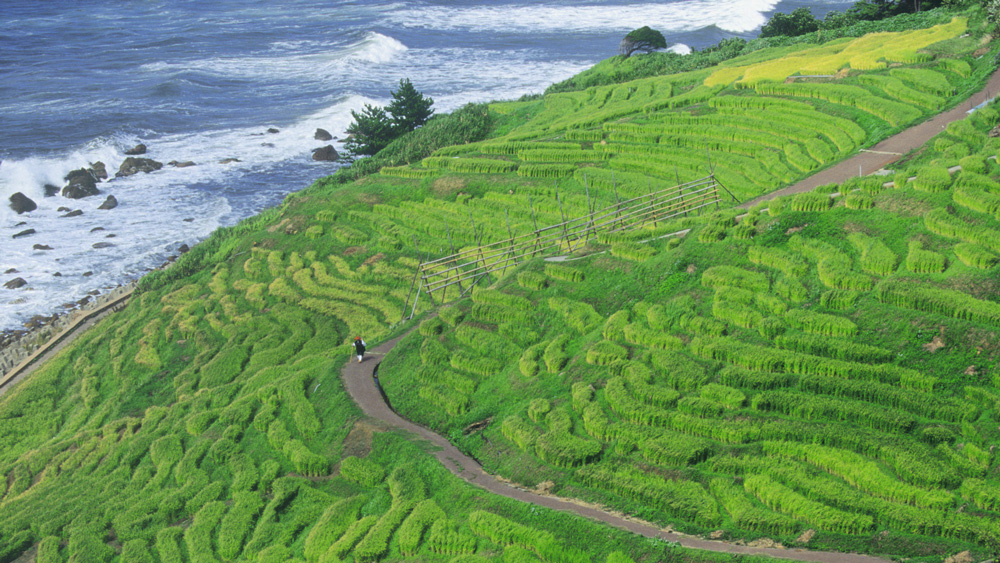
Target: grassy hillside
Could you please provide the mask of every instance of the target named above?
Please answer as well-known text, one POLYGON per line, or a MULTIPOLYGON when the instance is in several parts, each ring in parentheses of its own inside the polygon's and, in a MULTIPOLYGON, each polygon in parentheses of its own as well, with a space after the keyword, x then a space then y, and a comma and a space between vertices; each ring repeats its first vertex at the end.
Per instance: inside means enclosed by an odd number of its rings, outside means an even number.
MULTIPOLYGON (((128 308, 100 323, 0 401, 0 562, 35 553, 35 561, 483 561, 612 562, 730 560, 685 552, 575 518, 492 497, 453 477, 404 437, 365 421, 343 391, 338 374, 355 334, 373 343, 417 325, 401 322, 415 268, 421 261, 517 234, 713 171, 741 200, 786 185, 950 104, 983 80, 992 57, 974 58, 983 26, 973 11, 926 30, 761 51, 714 68, 516 102, 467 109, 434 126, 472 142, 443 149, 426 131, 400 143, 391 166, 351 184, 328 178, 253 219, 220 231, 163 271, 147 276, 128 308), (784 84, 785 77, 829 68, 839 77, 784 84)), ((638 232, 599 236, 568 264, 531 263, 456 303, 457 292, 420 299, 418 328, 383 365, 383 384, 402 413, 443 432, 495 472, 530 485, 544 483, 558 494, 605 503, 647 519, 695 532, 718 530, 731 537, 772 536, 791 544, 807 529, 818 530, 808 547, 937 557, 963 548, 982 549, 999 534, 995 511, 1000 495, 991 448, 997 427, 997 219, 996 148, 984 134, 998 119, 991 108, 952 128, 910 162, 891 189, 868 179, 770 204, 736 224, 734 210, 654 224, 638 232), (685 240, 635 241, 693 226, 685 240), (465 435, 467 425, 487 419, 485 431, 465 435), (960 162, 964 170, 953 178, 946 167, 960 162), (830 205, 833 189, 848 194, 830 205)))

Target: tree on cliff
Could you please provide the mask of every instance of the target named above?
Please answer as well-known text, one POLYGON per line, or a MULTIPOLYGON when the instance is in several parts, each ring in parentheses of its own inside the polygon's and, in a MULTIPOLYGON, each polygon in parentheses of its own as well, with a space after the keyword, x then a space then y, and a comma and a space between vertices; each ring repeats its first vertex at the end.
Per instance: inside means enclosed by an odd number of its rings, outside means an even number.
POLYGON ((433 113, 433 100, 417 91, 408 78, 400 80, 399 90, 391 92, 392 100, 385 109, 367 104, 360 114, 351 110, 354 122, 349 125, 346 131, 351 137, 345 144, 345 148, 354 155, 374 155, 396 138, 423 125, 433 113))
POLYGON ((632 31, 624 37, 620 44, 620 53, 627 58, 637 51, 648 53, 654 50, 667 48, 666 41, 661 32, 654 30, 647 26, 632 31))
POLYGON ((389 144, 394 137, 390 120, 384 109, 366 104, 360 114, 351 109, 354 122, 349 125, 346 131, 350 137, 345 143, 345 148, 351 153, 357 155, 373 155, 389 144))
POLYGON ((796 9, 789 14, 777 13, 762 27, 760 37, 788 36, 789 37, 797 36, 816 31, 819 29, 819 23, 808 8, 802 7, 796 9))
POLYGON ((434 99, 424 96, 416 90, 408 78, 400 80, 399 89, 391 93, 393 100, 386 108, 388 112, 392 116, 391 121, 397 136, 415 129, 423 125, 434 112, 431 108, 434 99))

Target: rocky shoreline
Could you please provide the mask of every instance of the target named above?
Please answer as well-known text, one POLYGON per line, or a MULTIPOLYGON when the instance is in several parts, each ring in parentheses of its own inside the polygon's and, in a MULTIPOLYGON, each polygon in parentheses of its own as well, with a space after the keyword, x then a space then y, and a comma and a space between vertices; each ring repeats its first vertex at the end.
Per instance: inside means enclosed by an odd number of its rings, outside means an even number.
POLYGON ((8 330, 0 333, 0 379, 50 340, 71 325, 80 317, 100 308, 134 290, 138 281, 133 281, 96 296, 92 299, 81 300, 79 308, 72 311, 47 317, 35 317, 34 326, 25 330, 8 330))

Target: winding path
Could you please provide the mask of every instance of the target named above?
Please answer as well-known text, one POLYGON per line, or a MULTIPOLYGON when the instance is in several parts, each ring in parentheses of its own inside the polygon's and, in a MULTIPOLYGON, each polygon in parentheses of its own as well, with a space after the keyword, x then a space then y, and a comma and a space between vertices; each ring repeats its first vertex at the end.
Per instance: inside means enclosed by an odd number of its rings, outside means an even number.
MULTIPOLYGON (((679 543, 682 547, 743 555, 762 555, 789 560, 825 563, 892 563, 889 559, 872 556, 848 553, 812 551, 798 549, 756 548, 719 541, 713 541, 666 531, 652 525, 624 518, 591 506, 575 503, 569 500, 539 494, 515 487, 484 471, 477 461, 461 452, 445 438, 396 414, 386 402, 373 377, 379 362, 406 334, 382 344, 370 351, 370 357, 364 362, 349 361, 342 369, 343 384, 347 392, 367 416, 379 420, 391 427, 407 431, 439 448, 433 454, 449 471, 472 485, 501 496, 564 512, 570 512, 621 529, 649 537, 679 543)), ((382 373, 383 378, 392 375, 382 373)))

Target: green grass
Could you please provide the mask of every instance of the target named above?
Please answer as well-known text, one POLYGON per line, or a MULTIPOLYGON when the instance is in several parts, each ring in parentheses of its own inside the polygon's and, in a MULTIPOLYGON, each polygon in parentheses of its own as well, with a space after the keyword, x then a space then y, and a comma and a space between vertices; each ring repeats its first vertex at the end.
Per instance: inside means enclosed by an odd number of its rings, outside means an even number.
MULTIPOLYGON (((872 83, 900 97, 887 106, 875 90, 852 90, 850 104, 829 99, 834 89, 810 86, 821 98, 764 97, 732 86, 701 87, 712 69, 610 85, 603 77, 585 90, 469 108, 435 119, 375 157, 286 198, 281 205, 213 235, 166 269, 146 276, 128 307, 87 332, 0 401, 0 560, 13 560, 38 544, 39 560, 405 560, 444 561, 463 554, 494 561, 731 561, 680 550, 577 518, 494 497, 450 475, 422 446, 367 423, 342 389, 339 372, 355 335, 376 344, 413 328, 380 369, 383 385, 397 411, 442 433, 504 478, 694 533, 721 530, 730 539, 772 536, 792 547, 807 525, 819 531, 807 547, 936 559, 966 548, 979 555, 998 529, 996 464, 989 452, 998 426, 996 293, 1000 283, 992 234, 1000 229, 989 195, 998 172, 985 134, 998 120, 994 109, 982 111, 906 162, 920 181, 887 191, 857 180, 838 190, 861 189, 869 200, 847 207, 819 192, 735 223, 732 210, 646 225, 632 233, 605 233, 574 249, 578 261, 556 265, 537 259, 480 280, 474 293, 460 301, 458 288, 421 296, 412 322, 410 287, 420 262, 523 234, 708 173, 709 167, 740 199, 770 191, 882 138, 908 117, 928 114, 900 100, 929 101, 884 79, 872 83), (956 179, 956 188, 940 190, 940 167, 974 153, 981 178, 956 179), (943 256, 942 267, 899 268, 914 248, 914 264, 943 256), (690 227, 693 237, 637 242, 690 227), (851 470, 829 460, 857 460, 851 470)), ((962 93, 983 82, 985 63, 970 58, 967 40, 934 47, 968 64, 926 64, 962 93)), ((756 50, 730 62, 747 64, 806 50, 806 45, 756 50)), ((939 11, 891 23, 922 28, 948 20, 939 11)))

